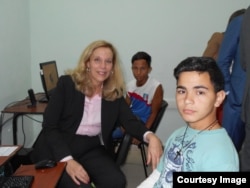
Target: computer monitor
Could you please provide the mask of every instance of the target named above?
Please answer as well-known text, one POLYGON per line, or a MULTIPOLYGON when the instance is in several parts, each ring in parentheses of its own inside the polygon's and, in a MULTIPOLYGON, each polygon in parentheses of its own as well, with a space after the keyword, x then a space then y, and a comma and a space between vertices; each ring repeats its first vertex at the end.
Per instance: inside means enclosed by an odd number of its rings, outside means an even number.
POLYGON ((40 74, 42 83, 46 98, 44 101, 40 101, 42 102, 46 102, 46 99, 48 102, 53 91, 57 84, 59 76, 58 77, 58 72, 57 68, 56 61, 50 61, 46 62, 40 63, 40 74))

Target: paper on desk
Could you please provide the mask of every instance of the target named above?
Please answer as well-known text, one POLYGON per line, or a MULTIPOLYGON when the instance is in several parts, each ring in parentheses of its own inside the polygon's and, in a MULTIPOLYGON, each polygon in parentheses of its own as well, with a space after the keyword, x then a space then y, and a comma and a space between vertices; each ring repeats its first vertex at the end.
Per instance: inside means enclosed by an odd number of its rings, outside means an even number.
POLYGON ((18 146, 0 146, 0 156, 8 156, 18 148, 18 146))

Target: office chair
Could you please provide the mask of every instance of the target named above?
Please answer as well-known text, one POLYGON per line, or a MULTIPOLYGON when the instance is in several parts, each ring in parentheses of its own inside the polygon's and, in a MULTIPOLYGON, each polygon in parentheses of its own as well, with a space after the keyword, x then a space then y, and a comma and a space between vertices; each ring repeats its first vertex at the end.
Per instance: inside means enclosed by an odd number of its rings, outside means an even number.
MULTIPOLYGON (((121 165, 122 165, 125 163, 129 149, 131 145, 132 140, 132 136, 127 133, 125 133, 124 137, 121 139, 116 139, 114 140, 114 144, 115 146, 119 145, 116 154, 116 159, 115 157, 116 163, 116 164, 121 165)), ((156 132, 164 114, 166 109, 168 105, 167 101, 163 100, 159 111, 154 122, 149 130, 155 133, 156 132)), ((145 144, 147 147, 147 143, 143 142, 141 142, 138 146, 139 150, 140 149, 143 165, 145 176, 148 177, 146 160, 147 161, 146 157, 145 144)))

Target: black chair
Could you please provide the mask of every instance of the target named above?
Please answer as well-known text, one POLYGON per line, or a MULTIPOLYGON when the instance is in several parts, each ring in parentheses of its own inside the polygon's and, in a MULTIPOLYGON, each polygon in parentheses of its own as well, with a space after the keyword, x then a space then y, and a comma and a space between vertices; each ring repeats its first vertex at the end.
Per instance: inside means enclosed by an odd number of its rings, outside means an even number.
MULTIPOLYGON (((120 139, 114 140, 114 143, 116 146, 119 145, 117 150, 116 153, 116 163, 121 166, 122 165, 125 163, 132 140, 132 136, 126 133, 122 139, 120 139)), ((163 100, 159 111, 154 122, 149 130, 155 133, 161 121, 166 109, 168 105, 167 101, 163 100)), ((148 177, 146 160, 147 162, 146 155, 145 146, 147 146, 147 143, 143 142, 141 142, 138 146, 139 150, 140 148, 142 160, 145 174, 146 177, 148 177)))

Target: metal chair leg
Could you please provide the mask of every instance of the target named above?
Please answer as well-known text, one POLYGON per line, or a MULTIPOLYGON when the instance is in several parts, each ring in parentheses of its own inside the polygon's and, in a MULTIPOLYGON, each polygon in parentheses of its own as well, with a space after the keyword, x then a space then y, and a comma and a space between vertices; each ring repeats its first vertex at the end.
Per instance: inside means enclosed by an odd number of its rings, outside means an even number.
POLYGON ((129 150, 131 145, 132 138, 129 134, 125 134, 116 153, 116 158, 115 160, 117 165, 121 166, 125 163, 128 153, 129 150))
POLYGON ((147 168, 147 164, 146 159, 147 161, 146 156, 145 147, 143 143, 140 143, 138 147, 140 148, 141 154, 143 165, 144 170, 145 174, 146 179, 148 177, 147 168))

